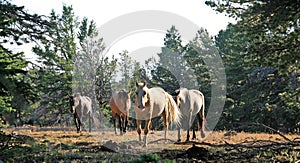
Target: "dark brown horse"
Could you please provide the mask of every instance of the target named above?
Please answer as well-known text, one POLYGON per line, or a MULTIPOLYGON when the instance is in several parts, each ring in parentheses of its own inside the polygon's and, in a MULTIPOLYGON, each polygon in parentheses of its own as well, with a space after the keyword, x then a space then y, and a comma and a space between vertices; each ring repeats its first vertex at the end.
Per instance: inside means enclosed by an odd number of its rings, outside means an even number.
POLYGON ((80 132, 82 129, 82 121, 83 115, 88 117, 89 132, 91 132, 91 127, 92 105, 92 101, 89 97, 85 96, 81 96, 78 92, 77 94, 69 96, 69 100, 71 108, 70 108, 72 113, 74 117, 74 121, 76 126, 77 132, 80 132))

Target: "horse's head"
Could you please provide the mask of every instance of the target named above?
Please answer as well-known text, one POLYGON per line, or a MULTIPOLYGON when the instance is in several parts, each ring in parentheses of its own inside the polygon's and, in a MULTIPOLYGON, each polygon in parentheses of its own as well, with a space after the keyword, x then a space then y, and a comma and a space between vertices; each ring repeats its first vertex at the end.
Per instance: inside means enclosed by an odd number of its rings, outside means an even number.
POLYGON ((148 89, 147 86, 146 82, 140 83, 136 82, 136 88, 137 86, 136 93, 136 103, 138 107, 138 108, 142 109, 145 108, 146 103, 149 101, 148 89))
POLYGON ((176 90, 175 93, 174 99, 178 107, 180 108, 181 104, 185 102, 185 94, 186 94, 188 90, 185 88, 180 88, 176 90))
POLYGON ((75 108, 79 105, 80 99, 80 94, 76 93, 78 94, 72 95, 70 95, 69 98, 70 108, 72 113, 76 112, 75 111, 75 108))
POLYGON ((130 96, 131 92, 129 91, 127 92, 126 93, 126 99, 125 97, 126 101, 125 103, 126 109, 127 110, 129 110, 131 106, 131 97, 130 96))
MULTIPOLYGON (((128 111, 130 109, 131 105, 130 91, 120 90, 122 91, 118 92, 119 95, 117 96, 121 99, 118 99, 114 98, 114 100, 119 100, 121 103, 121 107, 123 107, 123 109, 128 111)), ((119 102, 116 102, 114 103, 119 104, 119 102)), ((119 105, 118 107, 120 107, 119 105)))

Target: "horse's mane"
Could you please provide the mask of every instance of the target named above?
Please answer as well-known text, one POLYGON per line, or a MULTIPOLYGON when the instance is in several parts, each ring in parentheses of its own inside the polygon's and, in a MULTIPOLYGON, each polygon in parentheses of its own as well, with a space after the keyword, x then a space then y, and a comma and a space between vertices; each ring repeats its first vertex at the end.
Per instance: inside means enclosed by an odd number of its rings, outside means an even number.
POLYGON ((122 90, 118 92, 119 95, 122 99, 127 97, 128 96, 128 92, 124 91, 126 90, 122 90))

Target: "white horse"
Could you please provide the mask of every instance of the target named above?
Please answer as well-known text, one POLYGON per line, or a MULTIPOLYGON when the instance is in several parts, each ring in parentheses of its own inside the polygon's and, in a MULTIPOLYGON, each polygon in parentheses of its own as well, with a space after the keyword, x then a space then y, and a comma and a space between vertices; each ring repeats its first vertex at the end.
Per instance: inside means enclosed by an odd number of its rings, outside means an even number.
POLYGON ((157 87, 152 88, 148 88, 145 82, 143 83, 136 83, 136 88, 137 86, 136 92, 135 111, 136 115, 137 127, 137 132, 139 136, 139 141, 141 141, 141 120, 146 120, 146 124, 144 130, 144 146, 147 146, 147 134, 148 134, 151 123, 151 118, 161 115, 163 117, 165 134, 164 133, 164 138, 167 139, 167 132, 169 123, 170 123, 174 122, 178 127, 180 124, 180 120, 181 114, 176 104, 171 95, 166 92, 161 88, 157 87))
POLYGON ((71 108, 71 111, 74 117, 74 121, 76 126, 77 132, 81 131, 82 121, 82 117, 83 115, 88 116, 89 128, 89 132, 91 132, 91 123, 92 105, 92 101, 89 97, 85 96, 81 96, 78 92, 77 94, 69 96, 69 100, 71 108))
MULTIPOLYGON (((192 89, 193 90, 189 90, 185 88, 181 88, 177 90, 176 91, 176 95, 175 99, 177 104, 180 109, 181 113, 186 117, 188 118, 187 125, 187 137, 186 141, 189 141, 190 137, 189 132, 189 130, 193 122, 193 139, 196 139, 196 136, 194 126, 194 118, 196 114, 198 118, 198 126, 201 130, 201 138, 205 137, 205 111, 204 113, 205 105, 204 96, 200 91, 192 89)), ((178 128, 178 141, 181 141, 181 137, 180 128, 178 128)))

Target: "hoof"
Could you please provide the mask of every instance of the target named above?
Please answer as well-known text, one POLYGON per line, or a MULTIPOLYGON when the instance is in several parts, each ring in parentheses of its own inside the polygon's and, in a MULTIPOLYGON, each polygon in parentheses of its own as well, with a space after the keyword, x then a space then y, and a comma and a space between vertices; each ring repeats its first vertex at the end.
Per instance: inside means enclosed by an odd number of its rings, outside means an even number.
POLYGON ((201 132, 201 138, 205 138, 206 134, 205 136, 205 132, 201 132))
POLYGON ((181 139, 178 139, 177 142, 181 142, 181 139))

